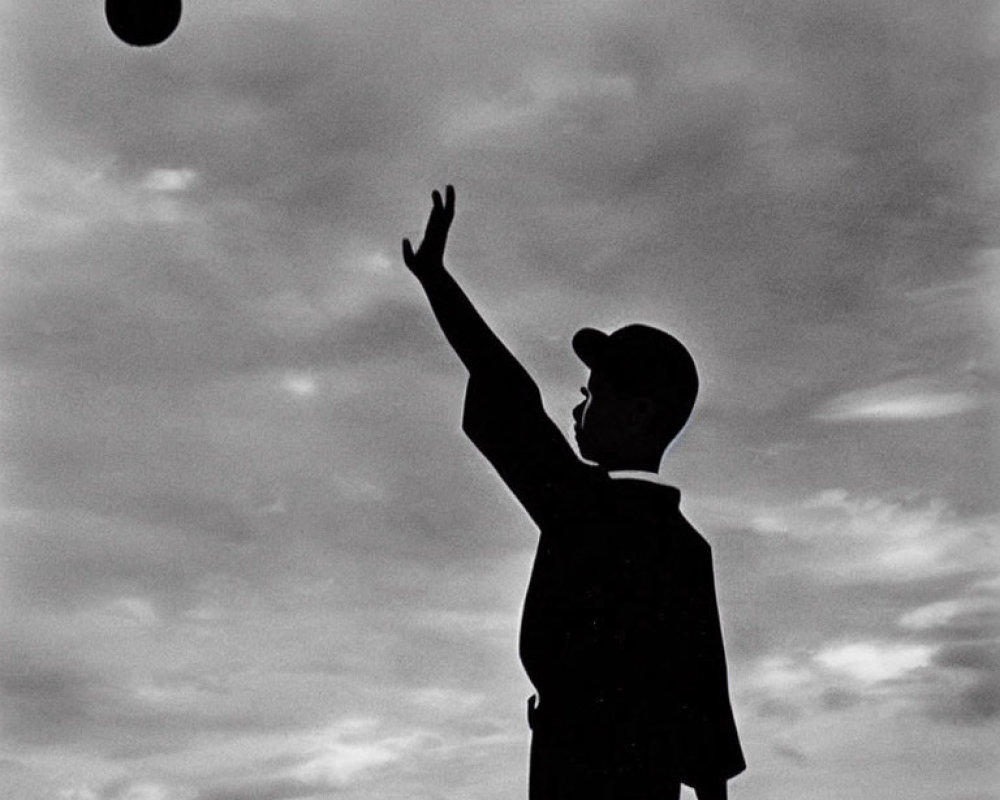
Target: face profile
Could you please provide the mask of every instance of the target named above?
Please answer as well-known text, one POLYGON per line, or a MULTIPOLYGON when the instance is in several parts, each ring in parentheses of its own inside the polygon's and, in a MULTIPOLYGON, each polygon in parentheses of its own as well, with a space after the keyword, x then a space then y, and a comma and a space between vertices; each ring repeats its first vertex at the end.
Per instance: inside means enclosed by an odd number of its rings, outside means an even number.
POLYGON ((604 399, 598 425, 584 437, 589 455, 581 450, 581 455, 608 469, 637 469, 657 471, 663 452, 685 425, 694 406, 699 384, 696 366, 687 348, 675 337, 660 329, 634 322, 608 334, 592 328, 582 328, 572 338, 572 347, 576 354, 591 371, 590 393, 596 390, 604 399))
POLYGON ((608 469, 625 469, 659 460, 667 442, 661 444, 653 425, 657 414, 654 400, 617 390, 613 383, 596 372, 592 372, 586 386, 580 388, 584 398, 573 410, 574 432, 581 457, 608 469))

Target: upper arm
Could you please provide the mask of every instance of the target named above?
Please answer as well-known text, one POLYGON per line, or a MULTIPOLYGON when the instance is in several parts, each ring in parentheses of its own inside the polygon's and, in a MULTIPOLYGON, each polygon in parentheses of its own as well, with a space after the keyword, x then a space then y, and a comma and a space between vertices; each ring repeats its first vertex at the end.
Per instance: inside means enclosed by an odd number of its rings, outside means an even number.
POLYGON ((538 387, 525 372, 505 375, 473 373, 468 381, 463 418, 463 430, 476 445, 539 526, 565 512, 579 495, 581 481, 586 470, 562 434, 545 412, 538 387))

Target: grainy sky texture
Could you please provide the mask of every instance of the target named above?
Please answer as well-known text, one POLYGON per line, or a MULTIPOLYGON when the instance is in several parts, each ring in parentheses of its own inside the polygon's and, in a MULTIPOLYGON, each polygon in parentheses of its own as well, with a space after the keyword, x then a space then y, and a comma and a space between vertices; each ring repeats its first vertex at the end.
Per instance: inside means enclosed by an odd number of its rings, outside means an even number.
POLYGON ((464 379, 399 256, 399 239, 421 234, 431 189, 453 181, 459 200, 448 263, 537 380, 564 430, 586 374, 568 346, 575 329, 642 320, 674 331, 695 353, 705 386, 692 423, 664 462, 663 477, 683 489, 682 507, 714 547, 736 712, 750 767, 731 787, 733 800, 984 800, 1000 798, 1000 584, 997 409, 1000 342, 1000 258, 997 149, 1000 5, 984 0, 754 0, 750 2, 190 0, 174 37, 153 50, 128 49, 107 31, 101 0, 0 0, 0 216, 3 234, 0 310, 0 794, 13 800, 283 800, 290 798, 497 800, 525 796, 527 683, 516 658, 517 619, 536 537, 527 519, 459 429, 464 379))

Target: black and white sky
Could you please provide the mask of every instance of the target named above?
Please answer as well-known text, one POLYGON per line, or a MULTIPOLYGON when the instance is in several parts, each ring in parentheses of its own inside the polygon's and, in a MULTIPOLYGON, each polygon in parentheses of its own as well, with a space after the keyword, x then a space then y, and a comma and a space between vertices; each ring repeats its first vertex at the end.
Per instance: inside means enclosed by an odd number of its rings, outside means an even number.
POLYGON ((577 328, 645 321, 675 332, 696 355, 704 385, 694 418, 663 464, 662 477, 682 489, 682 508, 713 545, 736 712, 750 767, 730 789, 738 800, 1000 799, 1000 580, 997 425, 1000 324, 999 166, 1000 6, 993 0, 660 0, 466 0, 187 0, 179 29, 159 48, 129 49, 107 30, 101 0, 0 0, 0 497, 0 794, 14 800, 268 800, 338 798, 496 800, 525 795, 528 684, 515 655, 518 617, 536 537, 530 523, 458 427, 465 379, 398 254, 402 236, 419 237, 434 188, 455 183, 459 204, 447 262, 491 322, 538 379, 552 415, 566 431, 586 373, 568 345, 577 328))

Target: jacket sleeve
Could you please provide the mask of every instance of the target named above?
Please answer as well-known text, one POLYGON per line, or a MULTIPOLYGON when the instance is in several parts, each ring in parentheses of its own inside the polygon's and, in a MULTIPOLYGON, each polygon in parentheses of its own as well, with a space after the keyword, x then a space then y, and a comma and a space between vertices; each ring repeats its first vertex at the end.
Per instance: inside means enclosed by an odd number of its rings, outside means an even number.
POLYGON ((692 786, 718 779, 728 779, 743 771, 746 765, 739 740, 729 696, 728 676, 709 545, 703 544, 696 556, 696 563, 683 587, 680 639, 677 706, 680 777, 683 783, 692 786))
POLYGON ((565 516, 580 500, 582 484, 588 469, 578 458, 562 434, 545 412, 538 387, 526 372, 518 368, 504 372, 481 370, 472 372, 468 382, 463 415, 463 429, 540 528, 565 516))

